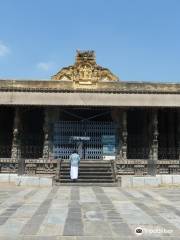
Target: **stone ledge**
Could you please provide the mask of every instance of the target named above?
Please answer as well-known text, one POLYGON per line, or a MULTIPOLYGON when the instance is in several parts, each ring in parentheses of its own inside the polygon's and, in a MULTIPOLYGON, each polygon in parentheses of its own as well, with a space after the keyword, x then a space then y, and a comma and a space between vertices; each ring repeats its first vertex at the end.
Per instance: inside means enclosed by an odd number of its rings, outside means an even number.
POLYGON ((180 185, 180 175, 165 175, 147 176, 132 176, 128 175, 130 176, 125 175, 127 176, 121 176, 121 187, 125 188, 126 187, 145 187, 147 186, 158 187, 162 185, 180 185))
POLYGON ((30 176, 19 176, 16 174, 2 174, 4 173, 0 174, 0 183, 7 183, 14 184, 18 186, 28 186, 45 187, 51 187, 53 184, 53 179, 52 177, 30 176))

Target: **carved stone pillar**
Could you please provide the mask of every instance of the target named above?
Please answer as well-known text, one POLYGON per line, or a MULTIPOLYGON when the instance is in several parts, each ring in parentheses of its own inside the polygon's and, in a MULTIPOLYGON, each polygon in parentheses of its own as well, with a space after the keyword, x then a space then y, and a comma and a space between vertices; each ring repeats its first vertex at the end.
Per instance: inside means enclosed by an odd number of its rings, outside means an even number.
POLYGON ((127 139, 128 135, 127 128, 127 110, 123 110, 122 115, 122 157, 123 159, 127 159, 127 139))
POLYGON ((156 175, 158 155, 158 124, 158 112, 156 109, 152 111, 152 119, 151 117, 152 125, 152 139, 150 147, 149 161, 148 164, 148 173, 151 175, 156 175))
POLYGON ((13 134, 12 146, 11 153, 11 158, 13 159, 17 159, 21 157, 21 147, 20 130, 20 112, 19 108, 16 108, 15 111, 14 121, 13 134))
POLYGON ((174 127, 175 127, 174 115, 174 111, 172 109, 168 111, 168 158, 171 159, 175 159, 175 134, 174 136, 175 131, 174 127))
POLYGON ((50 113, 48 108, 44 109, 44 124, 43 128, 44 134, 44 138, 43 153, 43 158, 44 160, 48 160, 50 155, 49 156, 50 152, 50 140, 49 142, 50 136, 50 113))
POLYGON ((158 134, 159 136, 158 129, 158 112, 159 111, 155 110, 153 116, 153 137, 152 152, 152 159, 155 161, 159 160, 158 159, 158 134))
POLYGON ((12 145, 11 154, 11 158, 17 161, 18 165, 18 169, 17 171, 18 175, 22 175, 24 174, 25 164, 25 160, 21 158, 21 123, 20 114, 20 110, 21 109, 17 108, 15 110, 14 120, 13 135, 12 145))
POLYGON ((143 140, 143 144, 142 157, 143 159, 147 159, 148 157, 148 148, 149 142, 148 144, 149 139, 148 124, 148 111, 146 109, 142 112, 144 113, 143 122, 143 132, 142 134, 143 138, 142 142, 143 140))

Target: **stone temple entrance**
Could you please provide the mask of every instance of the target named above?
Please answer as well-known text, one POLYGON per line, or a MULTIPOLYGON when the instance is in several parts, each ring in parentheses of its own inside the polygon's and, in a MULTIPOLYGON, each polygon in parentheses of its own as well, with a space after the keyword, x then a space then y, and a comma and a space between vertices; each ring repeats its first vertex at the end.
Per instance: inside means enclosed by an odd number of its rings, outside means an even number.
POLYGON ((59 158, 62 159, 68 159, 70 154, 76 149, 82 159, 91 160, 95 160, 106 159, 115 157, 116 151, 116 127, 114 122, 112 121, 110 111, 106 109, 82 109, 64 109, 62 117, 63 115, 63 120, 59 120, 54 123, 53 130, 53 154, 55 159, 59 158))
POLYGON ((91 183, 120 181, 122 175, 153 176, 157 174, 180 174, 180 84, 164 83, 127 82, 121 80, 108 69, 98 65, 93 51, 77 51, 74 64, 63 68, 51 77, 52 81, 7 80, 0 78, 0 173, 17 173, 21 175, 46 175, 54 177, 61 182, 69 180, 69 156, 75 148, 81 156, 79 180, 91 183))

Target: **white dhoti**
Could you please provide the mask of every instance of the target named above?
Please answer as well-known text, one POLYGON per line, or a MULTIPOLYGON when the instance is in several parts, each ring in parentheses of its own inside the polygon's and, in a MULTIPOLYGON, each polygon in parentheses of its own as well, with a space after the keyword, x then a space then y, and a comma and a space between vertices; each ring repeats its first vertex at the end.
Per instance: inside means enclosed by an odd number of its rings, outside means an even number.
POLYGON ((78 179, 78 166, 71 166, 70 173, 71 180, 72 179, 78 179))

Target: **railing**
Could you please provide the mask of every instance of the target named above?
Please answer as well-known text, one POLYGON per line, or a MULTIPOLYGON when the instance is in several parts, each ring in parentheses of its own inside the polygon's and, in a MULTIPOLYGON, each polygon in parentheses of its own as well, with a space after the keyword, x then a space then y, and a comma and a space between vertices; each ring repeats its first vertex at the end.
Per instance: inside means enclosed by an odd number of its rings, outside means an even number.
POLYGON ((133 159, 128 159, 124 160, 118 160, 116 163, 117 175, 147 175, 147 166, 148 162, 149 161, 140 159, 141 160, 133 159))
POLYGON ((4 159, 12 157, 11 156, 11 146, 7 145, 0 145, 0 158, 4 158, 4 159))
MULTIPOLYGON (((137 145, 137 146, 128 146, 127 154, 127 158, 130 159, 148 159, 148 158, 150 154, 150 148, 148 147, 138 147, 138 142, 137 143, 137 144, 134 143, 134 145, 137 145)), ((169 159, 169 160, 173 159, 177 159, 178 157, 178 148, 172 147, 166 147, 168 148, 160 147, 159 145, 158 150, 158 159, 169 159)))
POLYGON ((56 174, 57 162, 59 160, 42 159, 25 159, 24 162, 24 174, 31 175, 39 175, 43 174, 50 175, 54 175, 56 174))
MULTIPOLYGON (((50 175, 55 175, 59 177, 60 173, 61 165, 63 160, 37 159, 20 159, 18 160, 10 158, 0 158, 0 173, 16 173, 30 175, 43 175, 41 174, 50 175), (20 172, 20 167, 22 169, 20 172)), ((152 167, 150 160, 125 159, 127 160, 119 160, 116 162, 112 160, 111 165, 113 172, 114 176, 119 175, 151 175, 151 171, 148 170, 152 167)), ((169 160, 163 159, 165 160, 159 160, 155 163, 153 163, 156 171, 154 172, 157 174, 180 174, 180 160, 169 160)))
POLYGON ((169 160, 163 159, 165 160, 158 160, 157 163, 157 174, 180 174, 180 160, 169 160))
MULTIPOLYGON (((61 165, 63 160, 59 159, 44 158, 26 157, 18 153, 18 150, 15 158, 7 157, 0 157, 0 173, 14 173, 30 175, 49 175, 53 176, 60 177, 60 173, 61 165)), ((180 174, 180 160, 172 159, 160 159, 156 161, 148 159, 120 159, 120 158, 115 161, 111 161, 111 165, 115 178, 119 175, 136 175, 140 176, 144 175, 167 174, 180 174)), ((38 152, 38 148, 29 148, 30 156, 34 155, 33 151, 38 152)), ((10 150, 9 148, 5 149, 5 147, 0 149, 0 153, 4 153, 10 150)))
POLYGON ((117 175, 140 175, 138 176, 146 175, 165 174, 180 174, 180 160, 169 160, 163 159, 165 160, 158 160, 157 162, 146 159, 147 160, 139 159, 141 160, 133 159, 128 159, 124 160, 118 160, 116 163, 117 175), (153 174, 153 170, 155 170, 154 172, 153 174))
POLYGON ((18 169, 18 164, 17 160, 9 158, 0 158, 0 173, 17 173, 18 169))
POLYGON ((24 159, 22 158, 17 160, 9 158, 0 158, 0 173, 17 173, 23 175, 23 174, 30 175, 43 175, 41 174, 48 175, 55 175, 57 166, 57 160, 31 159, 24 159))

